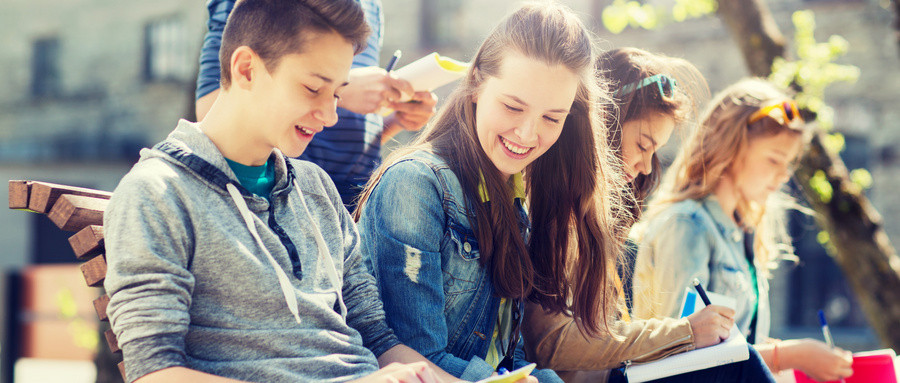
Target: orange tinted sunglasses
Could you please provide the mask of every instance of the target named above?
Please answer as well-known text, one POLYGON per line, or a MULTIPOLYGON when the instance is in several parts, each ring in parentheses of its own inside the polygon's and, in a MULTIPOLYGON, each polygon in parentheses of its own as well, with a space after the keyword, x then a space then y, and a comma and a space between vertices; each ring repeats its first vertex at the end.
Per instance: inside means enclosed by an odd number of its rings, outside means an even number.
POLYGON ((766 106, 761 108, 750 116, 747 123, 754 123, 770 115, 775 109, 780 109, 787 120, 786 123, 799 119, 802 123, 802 117, 800 116, 799 109, 796 102, 792 100, 766 106))

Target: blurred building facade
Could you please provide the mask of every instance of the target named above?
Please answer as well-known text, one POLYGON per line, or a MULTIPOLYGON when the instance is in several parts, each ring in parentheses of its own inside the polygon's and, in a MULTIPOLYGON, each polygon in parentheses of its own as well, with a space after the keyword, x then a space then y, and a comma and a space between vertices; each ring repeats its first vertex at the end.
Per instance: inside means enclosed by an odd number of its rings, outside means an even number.
MULTIPOLYGON (((0 179, 34 179, 111 190, 136 159, 138 150, 164 138, 180 117, 192 118, 193 83, 207 15, 205 1, 159 0, 150 2, 93 0, 5 0, 0 6, 0 90, 0 179)), ((891 25, 894 17, 886 0, 767 0, 784 35, 792 36, 791 13, 799 9, 814 9, 817 22, 816 37, 820 42, 837 33, 850 41, 850 52, 839 62, 859 66, 863 72, 857 84, 836 84, 829 89, 827 101, 836 109, 836 128, 847 136, 848 145, 843 157, 850 168, 868 167, 875 181, 868 195, 883 216, 889 236, 900 244, 900 155, 900 111, 893 107, 900 92, 900 58, 891 25)), ((385 22, 384 56, 402 48, 404 62, 435 50, 458 59, 470 60, 489 28, 521 2, 512 0, 384 0, 385 22)), ((856 308, 835 264, 816 246, 814 233, 800 239, 809 250, 799 267, 784 267, 772 282, 776 334, 815 336, 813 307, 825 307, 846 329, 837 339, 868 348, 874 338, 856 308)), ((654 31, 629 29, 615 36, 599 25, 601 9, 613 0, 565 0, 600 36, 604 50, 629 45, 688 59, 702 71, 714 93, 747 74, 741 55, 721 21, 712 17, 671 24, 654 31)), ((30 264, 70 261, 65 237, 41 216, 0 208, 0 270, 16 270, 30 264)), ((670 6, 674 0, 646 0, 653 5, 670 6)), ((811 223, 798 220, 794 226, 799 229, 809 228, 811 223)), ((10 351, 4 338, 2 353, 10 351)), ((11 320, 6 309, 2 321, 11 320)), ((446 96, 448 88, 437 92, 446 96)))
MULTIPOLYGON (((147 2, 137 1, 74 0, 64 2, 48 0, 8 0, 0 4, 0 72, 0 166, 0 179, 31 179, 112 190, 137 158, 139 149, 162 139, 175 125, 178 118, 191 115, 197 56, 204 32, 207 14, 204 1, 163 0, 147 2)), ((32 275, 45 275, 57 266, 49 265, 40 271, 41 265, 74 261, 66 236, 42 215, 0 209, 0 270, 4 270, 0 300, 0 327, 2 331, 0 383, 13 380, 12 362, 15 355, 46 357, 33 342, 72 343, 84 334, 71 331, 74 324, 96 320, 88 300, 76 302, 87 306, 87 312, 79 308, 77 317, 65 319, 53 307, 64 308, 57 299, 82 287, 57 282, 58 286, 40 297, 43 305, 37 305, 28 291, 36 291, 27 285, 32 275), (59 330, 55 339, 40 340, 29 335, 34 328, 59 330)), ((83 360, 85 353, 71 353, 70 358, 83 360)), ((79 377, 70 374, 62 379, 75 382, 79 377)), ((81 279, 77 268, 71 268, 77 280, 81 279)), ((26 379, 20 370, 17 379, 26 379)))

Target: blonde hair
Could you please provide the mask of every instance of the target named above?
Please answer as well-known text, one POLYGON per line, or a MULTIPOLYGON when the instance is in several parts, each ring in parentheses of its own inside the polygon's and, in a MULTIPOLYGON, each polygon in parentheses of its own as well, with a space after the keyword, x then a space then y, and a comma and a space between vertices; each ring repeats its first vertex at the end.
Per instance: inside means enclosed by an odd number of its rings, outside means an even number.
MULTIPOLYGON (((771 117, 763 118, 753 123, 748 123, 750 116, 762 107, 791 99, 788 93, 760 78, 749 78, 732 85, 716 95, 703 115, 702 122, 689 138, 665 175, 658 195, 654 198, 648 211, 648 216, 657 215, 670 204, 689 199, 702 199, 713 194, 720 181, 743 156, 750 142, 758 138, 771 136, 787 132, 808 139, 809 133, 804 123, 798 119, 788 121, 771 117)), ((790 196, 781 191, 775 191, 763 205, 742 198, 738 201, 736 213, 742 226, 755 231, 755 262, 760 277, 768 277, 779 259, 794 259, 794 251, 785 222, 786 209, 799 207, 790 196)))

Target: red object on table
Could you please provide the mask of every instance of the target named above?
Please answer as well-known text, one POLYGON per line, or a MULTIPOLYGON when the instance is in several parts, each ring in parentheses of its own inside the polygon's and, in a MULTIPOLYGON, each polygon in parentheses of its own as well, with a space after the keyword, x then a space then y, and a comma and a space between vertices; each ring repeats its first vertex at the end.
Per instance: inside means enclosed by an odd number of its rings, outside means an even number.
MULTIPOLYGON (((852 376, 843 381, 847 383, 897 383, 894 361, 895 354, 893 350, 887 349, 854 354, 852 366, 853 372, 852 376)), ((797 383, 814 383, 817 382, 798 370, 794 370, 795 378, 797 383)), ((832 382, 838 383, 841 381, 833 381, 832 382)))

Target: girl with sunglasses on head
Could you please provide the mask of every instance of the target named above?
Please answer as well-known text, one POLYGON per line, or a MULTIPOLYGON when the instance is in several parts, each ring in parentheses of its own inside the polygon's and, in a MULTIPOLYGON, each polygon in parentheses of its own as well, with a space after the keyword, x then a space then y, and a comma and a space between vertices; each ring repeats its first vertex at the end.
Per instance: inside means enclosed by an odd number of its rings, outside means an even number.
POLYGON ((756 348, 772 371, 791 368, 799 369, 818 381, 835 380, 852 375, 850 353, 811 339, 778 341, 769 339, 770 316, 767 279, 779 260, 794 255, 784 221, 785 211, 791 204, 790 198, 780 190, 792 175, 792 167, 802 150, 808 132, 795 103, 781 90, 761 79, 746 79, 725 89, 713 99, 698 130, 691 136, 667 173, 663 186, 648 210, 648 220, 642 230, 635 270, 634 295, 634 313, 643 317, 676 316, 686 288, 695 277, 710 291, 736 299, 735 324, 756 348))
MULTIPOLYGON (((693 65, 684 60, 651 53, 637 48, 621 48, 603 53, 597 62, 597 69, 609 84, 614 103, 603 116, 608 128, 608 140, 631 191, 619 207, 620 233, 626 233, 641 212, 644 200, 658 183, 659 162, 655 153, 668 142, 676 127, 693 119, 696 98, 706 93, 705 80, 693 65)), ((711 306, 685 318, 630 320, 626 311, 624 295, 619 295, 620 318, 611 324, 609 334, 587 334, 577 329, 577 321, 567 315, 550 313, 537 304, 527 304, 523 336, 530 356, 534 354, 540 365, 553 369, 568 382, 624 382, 619 366, 656 360, 676 353, 717 344, 728 335, 733 322, 734 310, 719 306, 711 306)), ((748 361, 661 379, 667 382, 703 382, 707 381, 758 382, 772 379, 758 355, 752 352, 748 361)), ((622 286, 614 271, 611 278, 621 294, 622 286)), ((625 271, 626 280, 630 273, 625 271)))
MULTIPOLYGON (((448 372, 468 381, 486 378, 500 368, 511 370, 526 364, 519 334, 526 300, 537 302, 556 312, 571 310, 588 330, 598 331, 605 326, 607 301, 613 297, 607 275, 593 270, 607 270, 618 248, 610 212, 609 179, 616 179, 599 119, 593 44, 589 33, 575 14, 559 4, 550 2, 525 5, 497 25, 478 50, 467 74, 436 119, 410 147, 396 151, 378 170, 363 193, 357 213, 363 246, 385 304, 387 321, 399 338, 448 372), (570 279, 565 276, 569 266, 579 272, 570 279), (573 257, 580 253, 591 257, 573 257)), ((550 369, 532 373, 542 381, 561 381, 550 369)))

